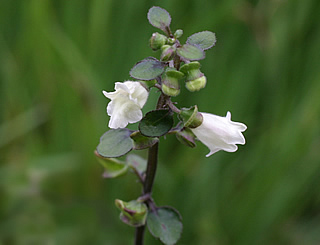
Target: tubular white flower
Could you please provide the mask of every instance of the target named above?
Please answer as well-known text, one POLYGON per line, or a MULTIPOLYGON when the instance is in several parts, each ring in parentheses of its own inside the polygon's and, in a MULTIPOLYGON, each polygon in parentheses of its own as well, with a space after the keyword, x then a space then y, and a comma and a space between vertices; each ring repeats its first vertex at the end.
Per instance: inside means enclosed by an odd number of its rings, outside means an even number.
POLYGON ((103 91, 104 96, 111 100, 107 107, 107 114, 111 117, 109 123, 109 127, 114 129, 118 128, 122 128, 126 127, 129 123, 133 123, 137 122, 141 120, 143 116, 141 110, 147 100, 148 96, 148 91, 138 82, 130 81, 122 82, 115 82, 115 92, 109 92, 103 91))
POLYGON ((196 128, 190 128, 197 138, 204 144, 209 148, 210 152, 205 156, 207 157, 221 150, 229 152, 235 152, 238 148, 236 144, 245 144, 245 139, 242 132, 246 130, 247 126, 245 124, 231 121, 231 114, 228 110, 226 117, 223 117, 207 113, 201 113, 203 117, 203 121, 201 125, 196 128))

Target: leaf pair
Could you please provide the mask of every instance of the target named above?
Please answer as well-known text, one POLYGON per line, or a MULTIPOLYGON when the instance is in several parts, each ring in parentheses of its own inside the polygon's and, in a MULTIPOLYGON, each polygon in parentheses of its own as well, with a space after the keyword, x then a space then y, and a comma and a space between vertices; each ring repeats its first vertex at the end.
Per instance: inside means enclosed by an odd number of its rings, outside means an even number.
POLYGON ((126 128, 112 129, 108 131, 100 138, 100 142, 97 148, 97 153, 101 156, 105 158, 116 158, 124 155, 132 150, 140 150, 148 148, 158 142, 158 137, 159 137, 167 133, 172 127, 174 122, 173 117, 171 111, 165 109, 148 112, 145 116, 140 122, 139 127, 140 131, 134 132, 126 128))

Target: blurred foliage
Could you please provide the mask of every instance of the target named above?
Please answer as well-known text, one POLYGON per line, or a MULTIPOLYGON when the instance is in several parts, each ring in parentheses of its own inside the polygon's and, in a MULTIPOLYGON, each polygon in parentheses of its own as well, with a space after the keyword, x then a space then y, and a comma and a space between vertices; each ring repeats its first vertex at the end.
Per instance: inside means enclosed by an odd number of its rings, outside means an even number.
MULTIPOLYGON (((128 71, 138 61, 146 57, 159 55, 148 48, 148 41, 155 28, 149 25, 145 15, 152 5, 160 5, 172 14, 172 29, 182 28, 185 32, 182 41, 195 32, 209 30, 216 32, 217 46, 208 52, 201 69, 208 78, 207 88, 192 94, 184 88, 176 99, 178 105, 187 107, 198 103, 199 110, 224 116, 229 109, 235 121, 244 122, 249 127, 245 134, 248 143, 235 153, 220 152, 207 159, 208 149, 199 143, 197 148, 191 149, 179 144, 173 136, 160 141, 160 164, 154 190, 154 197, 158 205, 171 205, 181 211, 185 230, 179 244, 260 244, 320 244, 320 238, 320 106, 320 2, 316 0, 228 0, 224 1, 190 0, 137 1, 125 0, 10 0, 1 0, 0 5, 0 221, 0 244, 132 244, 134 231, 119 220, 119 213, 113 204, 116 198, 128 201, 140 195, 140 189, 133 174, 114 180, 102 179, 103 170, 92 154, 101 136, 107 129, 108 116, 105 111, 107 101, 101 90, 113 91, 114 82, 129 79, 128 71)), ((153 108, 157 93, 150 96, 145 112, 153 108)), ((146 244, 160 244, 147 234, 146 244)))

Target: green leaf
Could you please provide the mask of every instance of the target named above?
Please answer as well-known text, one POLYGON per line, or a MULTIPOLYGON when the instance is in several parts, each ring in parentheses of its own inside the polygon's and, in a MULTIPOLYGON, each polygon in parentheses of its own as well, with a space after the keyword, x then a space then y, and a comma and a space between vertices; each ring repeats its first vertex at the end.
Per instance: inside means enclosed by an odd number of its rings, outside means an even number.
POLYGON ((164 72, 165 64, 154 58, 148 58, 139 62, 132 68, 130 72, 130 76, 136 79, 141 80, 146 80, 144 81, 152 80, 159 76, 164 72))
POLYGON ((148 137, 142 135, 141 132, 138 131, 131 134, 131 138, 133 139, 134 143, 134 150, 140 150, 144 149, 149 148, 158 142, 159 140, 158 138, 154 138, 148 137))
POLYGON ((199 47, 195 45, 192 45, 187 43, 182 46, 183 47, 177 48, 177 54, 181 57, 188 60, 200 60, 205 58, 205 54, 203 50, 199 47))
POLYGON ((146 171, 147 164, 147 160, 137 155, 133 154, 129 154, 126 159, 127 161, 128 166, 129 166, 136 169, 140 174, 146 171))
POLYGON ((112 129, 108 131, 100 138, 100 142, 98 146, 97 145, 97 150, 98 154, 104 157, 108 158, 112 158, 119 157, 126 154, 127 153, 132 150, 133 146, 133 141, 130 137, 131 133, 133 132, 128 129, 124 128, 120 129, 112 129))
POLYGON ((216 41, 216 34, 210 31, 203 31, 194 34, 189 37, 188 36, 187 42, 188 44, 197 45, 202 49, 205 50, 209 49, 215 45, 216 41))
POLYGON ((101 157, 95 150, 95 154, 100 164, 104 167, 105 171, 104 172, 103 177, 108 178, 113 178, 118 177, 127 173, 128 167, 128 165, 127 165, 123 162, 113 158, 105 158, 101 157))
POLYGON ((137 227, 140 226, 144 225, 146 221, 148 208, 147 208, 146 204, 139 202, 135 200, 128 202, 123 202, 122 200, 116 199, 115 204, 120 211, 121 211, 120 215, 120 219, 125 223, 131 226, 137 227))
POLYGON ((152 25, 155 27, 160 29, 167 33, 167 29, 169 28, 171 21, 171 16, 165 9, 158 7, 155 6, 150 8, 147 16, 150 23, 152 25))
POLYGON ((147 225, 149 230, 153 236, 160 239, 164 244, 171 245, 175 244, 180 238, 182 232, 183 226, 181 220, 180 214, 174 209, 170 207, 163 207, 155 209, 157 211, 149 211, 147 221, 147 225))
POLYGON ((172 128, 174 121, 172 116, 172 112, 166 109, 159 109, 161 110, 156 110, 148 112, 145 116, 140 122, 139 127, 140 132, 145 136, 150 137, 157 137, 161 136, 165 134, 172 128))

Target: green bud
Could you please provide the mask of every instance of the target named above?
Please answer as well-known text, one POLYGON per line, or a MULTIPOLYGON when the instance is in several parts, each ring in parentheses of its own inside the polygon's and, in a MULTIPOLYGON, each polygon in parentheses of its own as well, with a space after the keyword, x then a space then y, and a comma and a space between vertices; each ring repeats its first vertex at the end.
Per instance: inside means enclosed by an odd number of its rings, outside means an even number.
POLYGON ((129 202, 125 202, 121 200, 117 199, 116 198, 115 203, 116 207, 121 211, 120 218, 123 222, 131 226, 137 227, 145 224, 148 210, 146 204, 143 203, 135 200, 129 202))
POLYGON ((186 77, 186 81, 189 81, 194 80, 204 75, 201 73, 200 68, 201 65, 200 64, 198 61, 194 61, 183 65, 182 67, 181 65, 180 71, 184 73, 186 77))
POLYGON ((174 33, 174 37, 177 39, 180 38, 183 34, 183 30, 179 29, 175 31, 177 32, 174 33))
POLYGON ((194 80, 186 82, 186 88, 191 92, 193 92, 198 91, 206 86, 206 84, 207 80, 205 76, 201 76, 203 77, 200 77, 194 80))
POLYGON ((161 56, 161 61, 168 61, 172 59, 175 54, 175 48, 169 45, 163 45, 161 48, 162 53, 161 56))
POLYGON ((179 78, 180 79, 185 76, 184 75, 182 72, 178 71, 174 68, 168 68, 164 74, 163 73, 162 86, 162 92, 169 96, 177 96, 180 92, 179 78))
POLYGON ((180 94, 180 89, 171 88, 164 84, 162 84, 162 92, 167 95, 170 96, 176 96, 180 94))
POLYGON ((168 38, 168 43, 172 45, 173 44, 176 42, 176 38, 168 38))
POLYGON ((167 37, 163 35, 158 33, 158 32, 154 33, 153 33, 151 37, 149 42, 150 44, 151 49, 155 51, 160 49, 163 45, 165 45, 167 41, 167 37))
POLYGON ((201 125, 203 120, 203 118, 202 114, 198 112, 198 109, 196 105, 190 108, 182 108, 180 114, 179 113, 179 118, 183 123, 185 127, 194 128, 195 128, 201 125))

